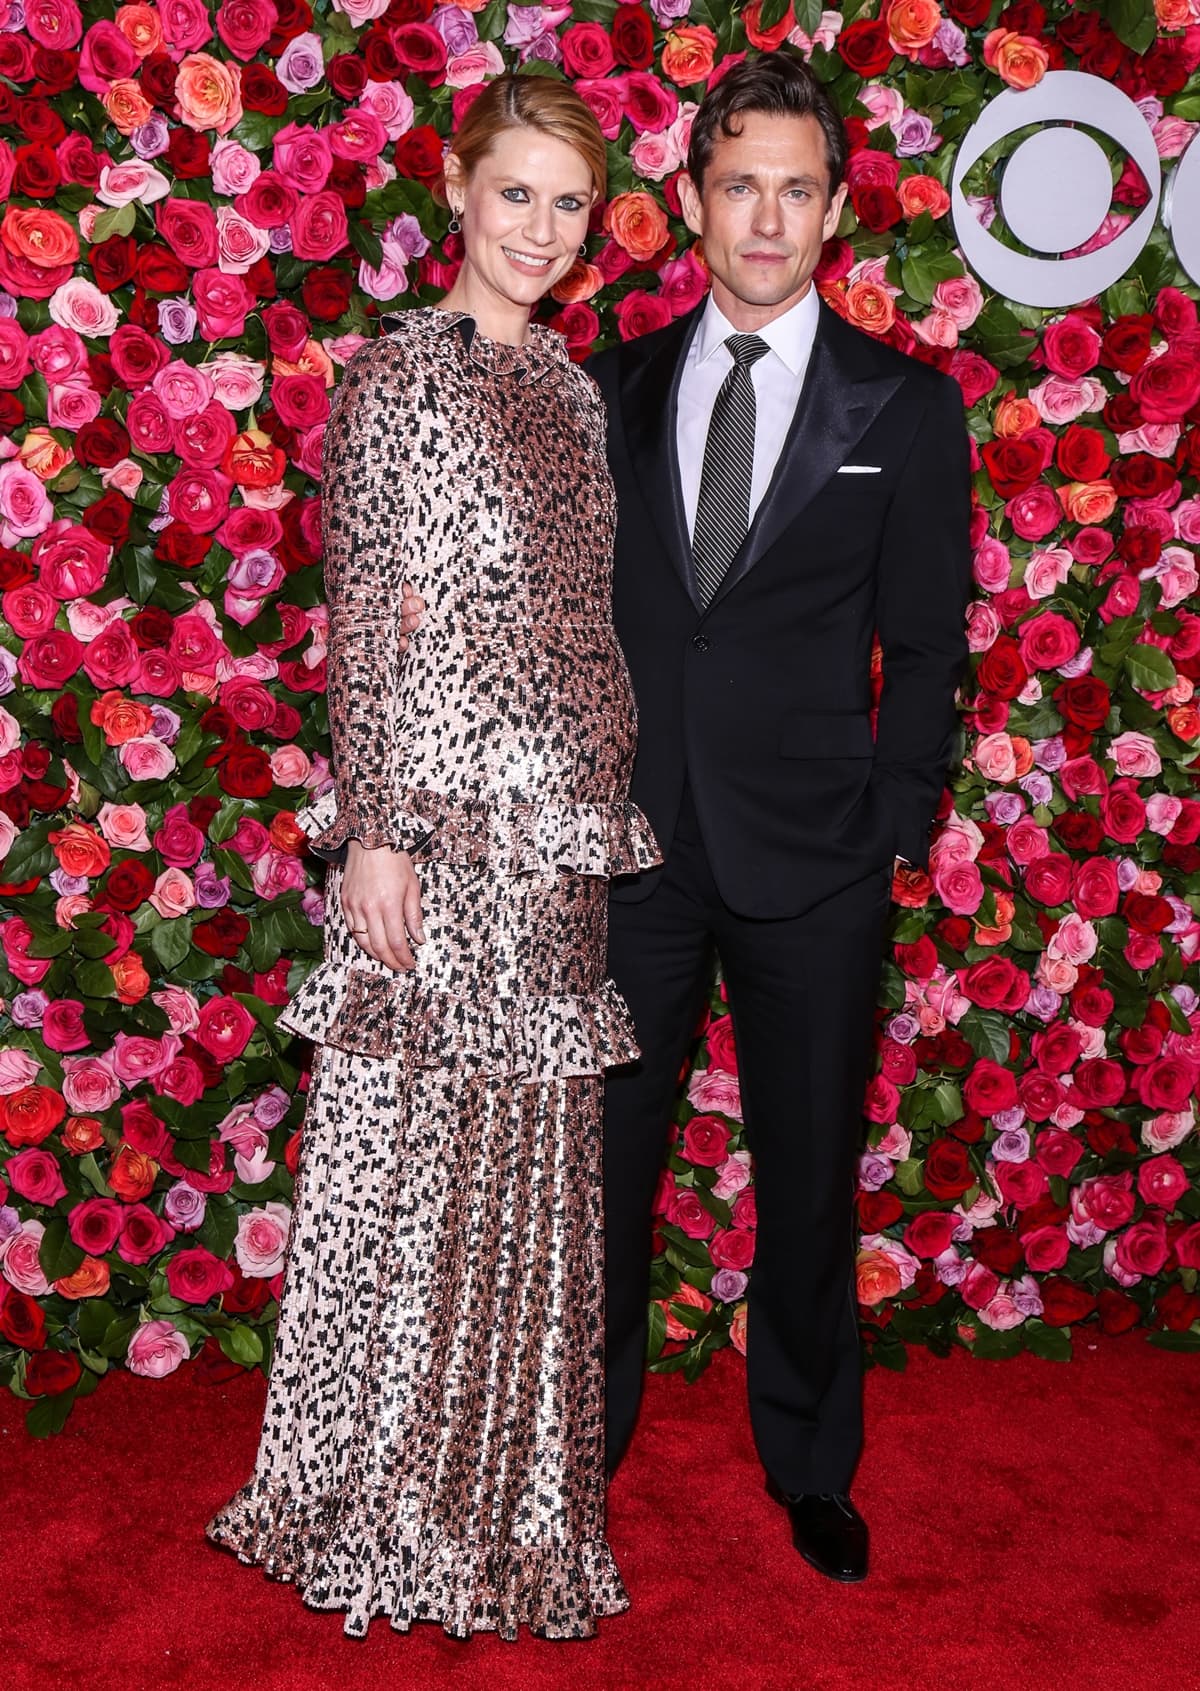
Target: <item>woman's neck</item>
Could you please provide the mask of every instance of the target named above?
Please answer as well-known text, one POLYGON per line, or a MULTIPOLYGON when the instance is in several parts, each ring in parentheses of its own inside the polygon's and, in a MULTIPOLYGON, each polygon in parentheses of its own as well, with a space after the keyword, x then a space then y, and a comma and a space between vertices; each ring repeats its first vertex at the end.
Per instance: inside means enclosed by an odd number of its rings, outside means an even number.
POLYGON ((510 300, 487 286, 465 263, 453 286, 440 302, 440 308, 449 311, 462 311, 473 318, 480 333, 489 339, 518 346, 523 345, 529 336, 530 308, 521 303, 510 300))

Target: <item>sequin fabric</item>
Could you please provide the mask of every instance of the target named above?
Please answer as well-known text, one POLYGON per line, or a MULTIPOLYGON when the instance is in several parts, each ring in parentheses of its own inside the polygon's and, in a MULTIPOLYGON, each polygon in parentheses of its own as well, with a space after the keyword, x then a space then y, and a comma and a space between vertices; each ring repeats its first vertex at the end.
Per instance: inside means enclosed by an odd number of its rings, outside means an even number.
POLYGON ((330 719, 337 784, 299 817, 314 850, 328 857, 325 954, 279 1021, 316 1044, 275 1359, 254 1475, 208 1526, 209 1538, 296 1585, 311 1607, 344 1611, 346 1633, 361 1637, 377 1614, 401 1631, 428 1619, 458 1638, 486 1629, 513 1640, 521 1625, 550 1638, 583 1638, 628 1602, 604 1534, 600 1075, 636 1055, 629 1014, 604 973, 607 877, 657 862, 654 838, 627 796, 635 741, 633 695, 611 624, 610 577, 615 508, 605 457, 602 400, 553 332, 535 327, 520 349, 485 339, 462 314, 416 309, 351 359, 326 431, 324 478, 330 719), (350 838, 415 850, 427 936, 412 974, 396 974, 360 951, 340 913, 341 850, 350 838), (401 581, 412 581, 429 609, 403 660, 399 648, 401 581))

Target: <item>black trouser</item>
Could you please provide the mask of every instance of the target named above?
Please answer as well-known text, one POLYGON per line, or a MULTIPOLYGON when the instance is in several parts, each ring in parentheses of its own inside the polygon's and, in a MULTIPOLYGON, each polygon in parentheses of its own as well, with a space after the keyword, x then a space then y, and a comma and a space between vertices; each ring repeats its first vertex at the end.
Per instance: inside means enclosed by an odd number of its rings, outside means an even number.
POLYGON ((643 903, 610 902, 610 972, 634 1014, 642 1061, 610 1075, 606 1093, 605 1151, 608 1443, 610 1464, 624 1452, 636 1419, 643 1381, 652 1207, 680 1070, 707 990, 714 952, 719 956, 734 1022, 744 1118, 755 1163, 757 1234, 749 1295, 747 1360, 751 1419, 757 1447, 767 1472, 789 1493, 848 1491, 862 1438, 861 1373, 854 1294, 852 1197, 891 874, 881 869, 797 919, 762 920, 739 917, 724 904, 714 883, 690 795, 686 795, 659 883, 643 903))

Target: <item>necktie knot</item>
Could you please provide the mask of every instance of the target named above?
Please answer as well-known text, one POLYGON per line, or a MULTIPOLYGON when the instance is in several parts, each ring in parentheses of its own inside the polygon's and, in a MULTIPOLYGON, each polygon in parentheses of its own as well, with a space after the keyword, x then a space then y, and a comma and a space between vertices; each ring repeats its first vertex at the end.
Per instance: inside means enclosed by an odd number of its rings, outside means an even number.
POLYGON ((766 342, 755 334, 736 334, 728 337, 724 343, 738 369, 750 369, 770 350, 766 342))

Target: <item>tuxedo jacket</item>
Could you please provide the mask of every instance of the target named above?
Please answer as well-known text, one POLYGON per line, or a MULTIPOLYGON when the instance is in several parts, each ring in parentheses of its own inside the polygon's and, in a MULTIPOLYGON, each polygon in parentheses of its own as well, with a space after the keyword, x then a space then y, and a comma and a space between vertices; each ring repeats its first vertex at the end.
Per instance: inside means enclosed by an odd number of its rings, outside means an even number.
MULTIPOLYGON (((930 829, 955 741, 955 692, 967 663, 964 617, 970 582, 970 470, 961 394, 955 381, 850 327, 824 304, 792 425, 750 531, 707 609, 698 600, 677 458, 676 407, 684 358, 704 306, 661 330, 605 351, 588 362, 607 403, 609 457, 618 499, 613 612, 637 699, 639 740, 631 795, 667 846, 688 779, 717 887, 731 909, 748 917, 793 917, 900 856, 926 863, 930 829), (883 692, 873 733, 869 666, 876 631, 883 651, 883 692)), ((616 898, 647 897, 660 870, 617 883, 616 898)))

